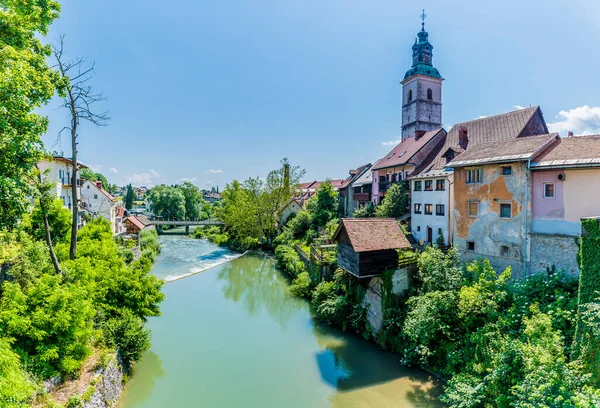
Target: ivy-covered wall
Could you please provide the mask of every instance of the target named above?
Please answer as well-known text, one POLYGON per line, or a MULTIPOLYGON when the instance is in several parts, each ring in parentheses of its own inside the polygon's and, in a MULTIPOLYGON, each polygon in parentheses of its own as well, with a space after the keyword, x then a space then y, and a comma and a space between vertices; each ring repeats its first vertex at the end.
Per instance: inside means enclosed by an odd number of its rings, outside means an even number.
POLYGON ((597 303, 600 298, 600 219, 582 219, 582 233, 579 256, 580 264, 580 270, 578 303, 579 307, 578 316, 578 321, 573 348, 573 359, 580 358, 594 376, 597 383, 600 383, 600 339, 596 334, 597 329, 589 324, 589 319, 586 319, 586 311, 591 303, 597 303))

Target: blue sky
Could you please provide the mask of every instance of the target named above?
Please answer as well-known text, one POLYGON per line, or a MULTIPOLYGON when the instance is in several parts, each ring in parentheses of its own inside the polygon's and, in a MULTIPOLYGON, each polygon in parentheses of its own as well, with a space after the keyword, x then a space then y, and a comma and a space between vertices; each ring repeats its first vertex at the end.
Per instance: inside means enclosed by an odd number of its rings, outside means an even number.
MULTIPOLYGON (((62 16, 54 23, 48 41, 66 33, 68 55, 96 60, 94 86, 109 98, 101 107, 110 110, 111 126, 96 128, 84 123, 80 133, 80 158, 118 184, 151 185, 193 180, 201 189, 248 177, 263 176, 284 157, 306 169, 306 180, 346 177, 348 170, 377 159, 390 149, 389 142, 399 139, 401 122, 401 79, 411 63, 411 46, 420 27, 420 9, 426 8, 426 25, 434 51, 434 63, 445 79, 443 87, 443 125, 514 110, 516 106, 540 105, 552 131, 600 134, 600 55, 595 44, 600 43, 600 2, 593 0, 547 1, 532 0, 468 1, 308 0, 182 0, 175 2, 145 0, 62 1, 62 16)), ((70 154, 68 139, 56 145, 57 133, 66 123, 66 113, 56 109, 57 101, 42 110, 51 119, 51 127, 44 139, 47 148, 70 154)))

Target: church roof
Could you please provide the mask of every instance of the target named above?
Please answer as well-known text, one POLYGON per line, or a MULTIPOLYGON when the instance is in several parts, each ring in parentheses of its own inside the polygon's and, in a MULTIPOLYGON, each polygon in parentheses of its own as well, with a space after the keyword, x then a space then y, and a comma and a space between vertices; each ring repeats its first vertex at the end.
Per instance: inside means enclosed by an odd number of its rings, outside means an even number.
POLYGON ((441 128, 427 132, 417 139, 414 135, 402 141, 372 167, 372 170, 377 170, 391 167, 404 165, 408 163, 413 156, 439 133, 445 131, 441 128))
POLYGON ((431 65, 423 64, 419 63, 409 69, 404 76, 404 80, 415 75, 423 75, 435 78, 443 79, 437 68, 436 68, 431 65))

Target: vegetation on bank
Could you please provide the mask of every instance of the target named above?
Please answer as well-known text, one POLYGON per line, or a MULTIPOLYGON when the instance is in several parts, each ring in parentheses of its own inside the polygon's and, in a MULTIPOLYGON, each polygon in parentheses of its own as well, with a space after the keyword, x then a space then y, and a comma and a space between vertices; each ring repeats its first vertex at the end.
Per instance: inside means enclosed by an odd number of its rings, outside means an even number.
POLYGON ((152 212, 156 215, 165 219, 172 220, 189 220, 194 221, 210 219, 214 216, 211 205, 204 200, 202 193, 199 188, 190 182, 186 182, 182 184, 173 186, 160 185, 153 188, 147 198, 152 212))
MULTIPOLYGON (((590 351, 600 332, 600 308, 597 297, 588 294, 587 302, 578 307, 579 280, 551 269, 523 280, 511 280, 510 268, 498 274, 485 259, 464 265, 459 262, 457 250, 452 248, 446 253, 436 246, 426 248, 418 255, 400 253, 400 257, 417 257, 418 274, 407 296, 400 298, 392 293, 392 270, 382 275, 382 295, 383 325, 378 334, 368 325, 364 303, 365 287, 355 278, 340 269, 330 279, 320 276, 319 270, 309 271, 295 248, 298 242, 312 242, 318 231, 326 236, 324 228, 314 230, 315 214, 308 209, 292 219, 274 241, 277 266, 287 273, 291 280, 290 292, 311 301, 316 317, 330 324, 354 331, 377 342, 381 347, 397 352, 402 363, 421 366, 447 379, 442 400, 452 407, 594 407, 600 402, 600 392, 592 377, 600 367, 589 362, 599 354, 590 351), (581 356, 574 352, 575 329, 578 325, 578 317, 585 327, 586 351, 581 356)), ((583 264, 586 259, 586 248, 596 248, 590 253, 597 254, 597 240, 583 246, 583 264)), ((587 254, 593 272, 597 270, 596 258, 587 254)), ((589 240, 595 240, 600 234, 590 234, 589 240)), ((319 219, 319 224, 327 223, 327 219, 319 219)), ((373 213, 382 213, 381 206, 373 213)))

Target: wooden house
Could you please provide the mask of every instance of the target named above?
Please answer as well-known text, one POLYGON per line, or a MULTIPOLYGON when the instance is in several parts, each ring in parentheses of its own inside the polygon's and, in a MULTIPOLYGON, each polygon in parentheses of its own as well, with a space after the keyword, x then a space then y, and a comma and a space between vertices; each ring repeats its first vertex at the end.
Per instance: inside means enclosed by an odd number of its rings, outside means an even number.
POLYGON ((376 276, 387 270, 395 270, 398 265, 398 249, 407 249, 411 246, 395 219, 388 218, 384 219, 376 218, 359 218, 355 219, 343 219, 334 236, 334 240, 338 242, 338 251, 337 260, 340 267, 359 278, 376 276))
POLYGON ((145 217, 141 216, 130 216, 125 219, 125 223, 126 233, 127 235, 133 234, 137 235, 143 230, 147 228, 154 229, 152 222, 145 217))

